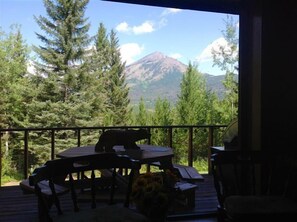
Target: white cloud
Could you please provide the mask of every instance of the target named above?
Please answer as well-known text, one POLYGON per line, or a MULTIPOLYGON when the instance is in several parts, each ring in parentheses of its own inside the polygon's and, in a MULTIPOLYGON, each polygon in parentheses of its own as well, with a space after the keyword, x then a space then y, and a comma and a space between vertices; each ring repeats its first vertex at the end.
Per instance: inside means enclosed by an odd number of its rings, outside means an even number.
POLYGON ((175 14, 183 10, 180 9, 168 8, 161 13, 161 17, 159 21, 154 21, 156 22, 156 26, 153 21, 145 21, 141 24, 137 26, 132 26, 128 24, 128 23, 124 21, 117 25, 115 29, 119 32, 131 33, 137 35, 148 33, 150 33, 156 31, 156 28, 159 29, 167 25, 167 20, 166 16, 170 15, 171 14, 175 14))
POLYGON ((147 21, 143 23, 139 26, 134 26, 132 29, 133 33, 137 35, 137 34, 150 33, 154 31, 153 23, 149 21, 147 21))
POLYGON ((169 56, 175 59, 179 59, 182 58, 182 55, 178 53, 172 53, 174 54, 170 54, 169 56))
POLYGON ((171 8, 168 8, 166 9, 162 12, 161 16, 166 16, 170 14, 175 14, 183 10, 179 9, 171 8))
POLYGON ((115 29, 119 32, 128 32, 129 30, 129 26, 127 22, 123 22, 119 24, 118 24, 115 29))
POLYGON ((134 62, 135 60, 134 58, 142 53, 144 47, 139 45, 140 44, 134 43, 128 43, 120 46, 121 57, 123 62, 126 62, 126 65, 128 65, 134 62))
POLYGON ((214 41, 205 48, 200 55, 197 56, 196 59, 199 63, 205 62, 212 61, 212 50, 219 50, 220 45, 221 46, 226 47, 227 45, 227 41, 222 37, 220 38, 219 38, 214 41))
POLYGON ((149 21, 146 21, 141 24, 142 25, 136 26, 130 26, 127 22, 123 22, 121 23, 116 26, 116 30, 119 32, 125 32, 132 33, 138 35, 146 33, 150 33, 154 31, 156 31, 155 30, 153 22, 149 21))

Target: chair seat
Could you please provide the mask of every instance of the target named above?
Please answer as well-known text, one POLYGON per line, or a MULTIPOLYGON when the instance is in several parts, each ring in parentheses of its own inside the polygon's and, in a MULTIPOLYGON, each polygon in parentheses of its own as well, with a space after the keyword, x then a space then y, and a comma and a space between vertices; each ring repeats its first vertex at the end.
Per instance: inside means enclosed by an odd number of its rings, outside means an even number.
POLYGON ((143 215, 129 208, 126 208, 121 206, 113 205, 108 205, 110 206, 106 206, 98 207, 94 209, 83 210, 78 212, 66 212, 62 215, 54 216, 52 219, 57 222, 86 222, 84 221, 93 222, 132 222, 130 221, 137 222, 149 222, 149 220, 143 215))
POLYGON ((297 203, 294 201, 284 197, 280 196, 234 196, 230 196, 225 199, 225 208, 228 213, 228 215, 235 219, 240 217, 241 219, 246 217, 257 218, 262 215, 264 217, 278 217, 278 216, 282 217, 290 215, 297 215, 297 203))

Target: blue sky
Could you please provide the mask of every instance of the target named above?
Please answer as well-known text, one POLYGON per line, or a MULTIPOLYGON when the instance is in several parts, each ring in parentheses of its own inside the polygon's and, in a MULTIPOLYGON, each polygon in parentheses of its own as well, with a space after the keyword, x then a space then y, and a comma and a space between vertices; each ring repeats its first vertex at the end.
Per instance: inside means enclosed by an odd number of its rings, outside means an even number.
MULTIPOLYGON (((98 0, 90 0, 85 15, 91 24, 89 34, 94 35, 97 31, 100 21, 106 26, 108 33, 112 29, 116 31, 122 55, 122 59, 129 64, 155 51, 159 51, 180 61, 186 64, 193 62, 198 63, 198 69, 202 72, 215 75, 224 74, 219 69, 212 67, 211 48, 224 43, 221 31, 225 29, 223 20, 227 18, 227 14, 174 9, 109 2, 105 2, 98 0)), ((41 43, 37 39, 35 33, 43 33, 39 28, 35 21, 33 16, 46 15, 42 0, 0 0, 0 25, 3 31, 9 32, 9 27, 13 24, 20 24, 22 34, 28 45, 38 45, 41 43)), ((234 21, 238 21, 239 17, 236 15, 230 15, 234 17, 234 21)))

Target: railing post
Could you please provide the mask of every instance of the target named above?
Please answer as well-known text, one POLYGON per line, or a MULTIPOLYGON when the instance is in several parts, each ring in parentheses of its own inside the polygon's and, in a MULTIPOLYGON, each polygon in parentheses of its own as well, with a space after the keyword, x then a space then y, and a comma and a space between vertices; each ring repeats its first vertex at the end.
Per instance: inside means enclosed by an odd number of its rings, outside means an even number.
POLYGON ((208 141, 208 174, 212 174, 211 167, 211 151, 210 147, 213 146, 214 132, 214 128, 211 126, 209 126, 208 141))
POLYGON ((80 147, 81 143, 81 130, 79 129, 77 129, 77 146, 80 147))
POLYGON ((28 178, 28 142, 29 132, 30 131, 26 130, 24 132, 24 177, 25 179, 28 178))
POLYGON ((173 136, 173 131, 172 127, 169 127, 168 129, 168 133, 169 147, 173 148, 173 138, 172 140, 173 136))
POLYGON ((189 135, 188 140, 189 138, 188 145, 188 164, 189 166, 193 166, 193 127, 189 127, 189 135))
POLYGON ((51 131, 51 159, 55 159, 55 131, 53 128, 51 131))
MULTIPOLYGON (((151 138, 150 136, 147 140, 147 142, 150 146, 151 142, 151 138)), ((149 134, 151 134, 151 128, 147 128, 149 134)))
POLYGON ((2 131, 0 131, 0 188, 2 183, 2 181, 1 183, 2 173, 2 131))

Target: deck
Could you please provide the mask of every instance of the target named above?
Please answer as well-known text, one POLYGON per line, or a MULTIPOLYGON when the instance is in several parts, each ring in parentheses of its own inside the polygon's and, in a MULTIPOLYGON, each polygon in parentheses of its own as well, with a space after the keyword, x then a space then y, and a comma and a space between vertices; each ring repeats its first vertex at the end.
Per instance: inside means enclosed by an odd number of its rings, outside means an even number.
MULTIPOLYGON (((0 221, 11 222, 23 222, 36 221, 37 215, 37 202, 35 194, 23 194, 19 186, 6 186, 0 188, 0 221)), ((210 217, 214 217, 216 212, 217 200, 215 190, 213 184, 213 180, 211 175, 203 175, 205 179, 203 182, 197 182, 198 188, 196 191, 196 200, 194 209, 188 210, 169 216, 168 220, 177 220, 179 221, 189 219, 201 218, 210 217)), ((65 197, 69 199, 64 201, 68 201, 70 207, 70 195, 65 195, 65 197)))

